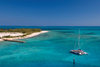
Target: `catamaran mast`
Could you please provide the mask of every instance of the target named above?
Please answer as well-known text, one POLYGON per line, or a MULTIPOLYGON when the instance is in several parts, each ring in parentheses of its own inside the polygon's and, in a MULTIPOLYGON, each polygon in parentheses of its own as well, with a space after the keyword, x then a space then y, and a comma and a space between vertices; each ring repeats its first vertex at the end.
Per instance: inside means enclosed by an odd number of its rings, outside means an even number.
POLYGON ((78 49, 80 49, 80 45, 79 47, 80 43, 80 30, 79 28, 79 32, 78 41, 78 49))

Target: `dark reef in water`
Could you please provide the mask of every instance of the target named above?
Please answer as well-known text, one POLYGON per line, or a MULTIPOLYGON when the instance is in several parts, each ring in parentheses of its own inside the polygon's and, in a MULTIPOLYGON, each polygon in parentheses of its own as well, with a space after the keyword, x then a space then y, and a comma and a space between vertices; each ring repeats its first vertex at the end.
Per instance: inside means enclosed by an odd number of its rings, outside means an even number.
POLYGON ((95 35, 97 33, 91 32, 89 33, 84 33, 87 35, 95 35))

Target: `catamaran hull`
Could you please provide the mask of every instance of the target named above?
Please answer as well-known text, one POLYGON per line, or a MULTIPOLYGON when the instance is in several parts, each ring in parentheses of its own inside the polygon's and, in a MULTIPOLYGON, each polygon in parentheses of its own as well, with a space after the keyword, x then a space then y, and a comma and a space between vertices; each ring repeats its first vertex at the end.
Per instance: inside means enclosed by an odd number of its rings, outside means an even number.
POLYGON ((76 50, 72 50, 69 52, 77 55, 86 55, 87 53, 83 51, 76 50))

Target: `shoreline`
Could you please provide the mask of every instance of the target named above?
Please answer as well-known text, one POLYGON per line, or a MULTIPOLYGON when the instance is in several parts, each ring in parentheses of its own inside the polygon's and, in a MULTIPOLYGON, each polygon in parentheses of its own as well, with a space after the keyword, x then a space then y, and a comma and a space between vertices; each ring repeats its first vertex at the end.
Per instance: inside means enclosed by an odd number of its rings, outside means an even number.
MULTIPOLYGON (((27 35, 23 37, 19 37, 11 38, 3 38, 6 39, 11 40, 24 39, 34 37, 40 35, 40 34, 50 32, 48 31, 40 31, 42 32, 37 32, 27 35)), ((5 41, 2 39, 0 39, 0 41, 5 41)))

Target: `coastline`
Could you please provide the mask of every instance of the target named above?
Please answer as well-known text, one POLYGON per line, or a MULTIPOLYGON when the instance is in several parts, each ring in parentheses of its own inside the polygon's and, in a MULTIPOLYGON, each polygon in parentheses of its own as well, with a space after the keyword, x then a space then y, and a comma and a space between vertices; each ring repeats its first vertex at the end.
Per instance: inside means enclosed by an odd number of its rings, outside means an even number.
MULTIPOLYGON (((6 39, 10 40, 23 39, 30 38, 36 36, 41 35, 39 34, 50 32, 48 31, 40 31, 42 32, 38 32, 27 35, 23 37, 19 37, 11 38, 3 38, 6 39)), ((0 39, 0 41, 5 41, 2 39, 0 39)))

